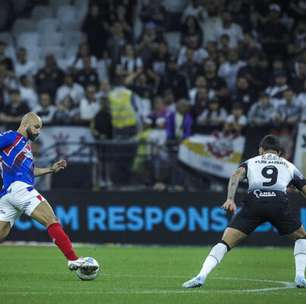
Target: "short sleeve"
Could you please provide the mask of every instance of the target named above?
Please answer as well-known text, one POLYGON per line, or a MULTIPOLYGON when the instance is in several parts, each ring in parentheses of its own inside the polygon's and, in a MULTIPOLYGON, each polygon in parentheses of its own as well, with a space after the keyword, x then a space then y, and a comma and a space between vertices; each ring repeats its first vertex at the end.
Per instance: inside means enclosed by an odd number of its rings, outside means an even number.
POLYGON ((305 186, 306 184, 306 180, 301 172, 295 167, 294 166, 293 176, 292 180, 290 184, 291 184, 297 188, 298 190, 302 190, 303 186, 305 186))
POLYGON ((10 131, 7 132, 1 133, 0 134, 0 149, 3 149, 8 146, 12 144, 14 141, 16 137, 16 134, 14 132, 10 131))

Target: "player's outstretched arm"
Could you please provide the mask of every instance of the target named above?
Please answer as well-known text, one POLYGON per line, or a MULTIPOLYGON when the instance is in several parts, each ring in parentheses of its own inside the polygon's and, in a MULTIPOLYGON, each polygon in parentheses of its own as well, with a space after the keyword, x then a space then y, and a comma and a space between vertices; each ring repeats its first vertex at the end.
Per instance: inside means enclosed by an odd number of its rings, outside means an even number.
POLYGON ((228 188, 227 198, 226 202, 222 205, 222 208, 231 212, 235 212, 237 208, 237 207, 234 200, 235 199, 235 195, 240 181, 244 179, 246 175, 246 169, 243 167, 239 167, 234 173, 231 177, 229 181, 228 188))
POLYGON ((34 170, 34 176, 41 176, 46 174, 55 173, 56 173, 66 168, 67 164, 66 160, 61 160, 57 162, 56 162, 50 166, 46 168, 39 168, 35 167, 34 170))

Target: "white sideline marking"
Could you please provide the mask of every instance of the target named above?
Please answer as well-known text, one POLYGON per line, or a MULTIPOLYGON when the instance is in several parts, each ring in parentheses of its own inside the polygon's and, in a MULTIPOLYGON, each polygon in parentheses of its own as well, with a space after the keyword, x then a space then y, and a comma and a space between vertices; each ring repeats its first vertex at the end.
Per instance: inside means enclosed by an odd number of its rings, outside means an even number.
MULTIPOLYGON (((272 280, 262 279, 255 279, 231 277, 215 277, 211 279, 222 280, 247 281, 254 282, 262 282, 276 284, 278 284, 282 286, 264 288, 246 289, 211 289, 207 290, 203 287, 199 289, 122 289, 118 289, 110 291, 99 290, 96 285, 94 289, 85 290, 79 285, 76 289, 70 290, 68 288, 59 286, 54 288, 52 291, 48 290, 34 291, 6 291, 2 290, 1 293, 3 295, 20 295, 24 296, 29 295, 44 295, 65 294, 69 295, 78 294, 80 295, 85 294, 107 294, 111 295, 118 294, 136 294, 186 294, 199 293, 206 294, 214 292, 215 293, 260 293, 283 290, 288 289, 295 288, 294 283, 283 281, 272 280)), ((182 276, 162 276, 129 275, 122 275, 118 274, 118 275, 103 275, 108 277, 117 277, 150 278, 154 277, 159 278, 182 278, 182 276)), ((99 279, 104 279, 102 274, 102 278, 99 279)), ((86 288, 89 286, 87 284, 86 288)))

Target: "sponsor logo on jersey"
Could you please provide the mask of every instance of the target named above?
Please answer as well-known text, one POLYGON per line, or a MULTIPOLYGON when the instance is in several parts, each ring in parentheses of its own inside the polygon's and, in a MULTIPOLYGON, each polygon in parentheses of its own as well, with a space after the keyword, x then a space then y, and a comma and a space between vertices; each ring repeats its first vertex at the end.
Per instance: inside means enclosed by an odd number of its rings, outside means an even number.
POLYGON ((273 191, 264 191, 257 189, 253 191, 253 193, 257 198, 266 197, 275 197, 276 195, 277 194, 273 191))

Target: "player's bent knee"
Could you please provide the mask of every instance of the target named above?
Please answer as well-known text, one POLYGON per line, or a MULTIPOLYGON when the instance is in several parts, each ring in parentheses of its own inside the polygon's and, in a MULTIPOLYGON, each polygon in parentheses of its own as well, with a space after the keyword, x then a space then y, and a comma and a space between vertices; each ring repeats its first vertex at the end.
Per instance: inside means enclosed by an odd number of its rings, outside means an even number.
POLYGON ((227 228, 224 233, 222 239, 223 242, 230 248, 232 248, 238 245, 241 241, 247 237, 247 234, 244 233, 236 229, 232 228, 227 228))
POLYGON ((9 223, 4 223, 6 224, 0 225, 0 241, 2 241, 6 238, 10 231, 10 227, 11 228, 9 223))

